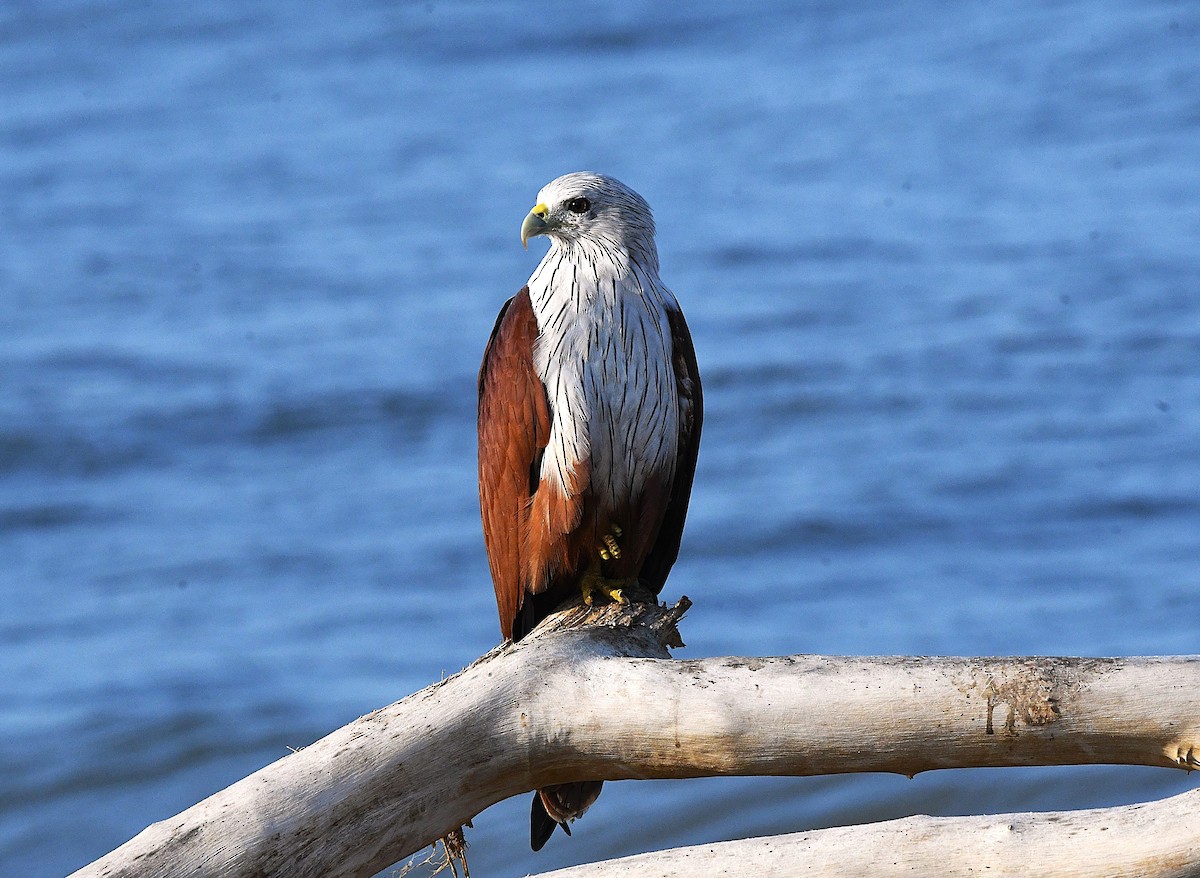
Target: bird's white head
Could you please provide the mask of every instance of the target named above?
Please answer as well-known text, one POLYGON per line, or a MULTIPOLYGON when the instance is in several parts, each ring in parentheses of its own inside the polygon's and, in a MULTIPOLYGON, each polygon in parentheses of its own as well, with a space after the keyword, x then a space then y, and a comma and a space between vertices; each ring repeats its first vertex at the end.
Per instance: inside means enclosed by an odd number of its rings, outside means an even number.
POLYGON ((555 246, 569 248, 574 244, 597 246, 606 249, 621 249, 632 255, 647 257, 656 264, 657 256, 654 240, 655 227, 650 207, 639 194, 614 178, 587 171, 565 174, 547 184, 538 194, 537 203, 526 217, 521 228, 522 243, 526 246, 529 238, 546 234, 551 240, 552 250, 555 246))

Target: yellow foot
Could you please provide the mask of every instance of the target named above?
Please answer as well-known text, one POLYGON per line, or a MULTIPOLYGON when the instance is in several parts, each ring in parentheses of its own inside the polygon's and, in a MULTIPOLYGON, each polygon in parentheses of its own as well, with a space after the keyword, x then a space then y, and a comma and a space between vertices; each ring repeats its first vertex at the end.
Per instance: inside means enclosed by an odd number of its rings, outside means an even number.
POLYGON ((615 524, 611 526, 611 532, 602 538, 602 544, 597 547, 598 553, 601 559, 605 561, 620 559, 621 555, 621 550, 618 540, 623 534, 622 529, 615 524))
POLYGON ((593 573, 587 573, 581 581, 581 588, 585 604, 589 606, 593 606, 597 592, 610 601, 617 603, 626 603, 628 599, 623 595, 624 580, 607 579, 600 575, 593 573))

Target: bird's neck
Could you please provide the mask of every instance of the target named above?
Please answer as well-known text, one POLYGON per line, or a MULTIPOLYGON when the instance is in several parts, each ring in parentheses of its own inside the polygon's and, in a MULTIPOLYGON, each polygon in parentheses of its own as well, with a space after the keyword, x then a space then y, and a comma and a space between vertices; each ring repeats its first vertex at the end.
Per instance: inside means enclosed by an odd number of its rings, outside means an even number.
POLYGON ((647 303, 656 310, 666 304, 663 296, 669 297, 659 278, 657 253, 652 242, 647 246, 624 247, 610 242, 559 241, 553 240, 550 249, 528 281, 532 305, 540 326, 564 312, 576 315, 618 307, 621 296, 634 295, 647 299, 647 303))

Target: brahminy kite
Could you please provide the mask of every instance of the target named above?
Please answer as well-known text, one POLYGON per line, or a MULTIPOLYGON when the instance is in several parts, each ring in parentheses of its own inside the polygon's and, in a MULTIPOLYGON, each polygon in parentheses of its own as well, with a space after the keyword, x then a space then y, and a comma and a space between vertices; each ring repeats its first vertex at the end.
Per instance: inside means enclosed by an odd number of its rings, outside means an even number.
MULTIPOLYGON (((521 227, 522 244, 537 235, 549 238, 549 250, 525 286, 503 306, 486 348, 478 382, 479 483, 484 535, 503 636, 518 641, 567 598, 581 591, 587 604, 600 597, 622 603, 636 586, 657 595, 677 557, 692 485, 702 424, 701 384, 690 334, 676 298, 660 279, 653 217, 646 200, 618 180, 588 171, 562 175, 543 188, 521 227)), ((558 827, 581 815, 599 796, 602 780, 552 785, 535 793, 531 818, 531 844, 538 851, 558 827)))

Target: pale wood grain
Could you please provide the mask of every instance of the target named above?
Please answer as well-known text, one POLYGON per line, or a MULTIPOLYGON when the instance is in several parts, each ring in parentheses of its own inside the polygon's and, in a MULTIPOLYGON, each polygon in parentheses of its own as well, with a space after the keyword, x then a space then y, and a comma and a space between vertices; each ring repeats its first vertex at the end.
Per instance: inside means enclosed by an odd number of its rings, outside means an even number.
MULTIPOLYGON (((369 876, 451 832, 497 801, 545 785, 573 780, 886 771, 911 775, 931 768, 1112 763, 1191 768, 1200 761, 1200 658, 877 658, 810 656, 672 660, 663 644, 678 639, 672 625, 685 608, 633 607, 563 611, 518 644, 497 648, 455 676, 357 720, 177 815, 152 825, 117 850, 78 871, 75 876, 369 876)), ((1195 823, 1193 811, 1180 811, 1179 820, 1195 823)))
POLYGON ((1156 802, 1104 809, 966 817, 916 816, 887 822, 687 847, 543 873, 536 878, 678 878, 682 876, 752 876, 756 878, 912 878, 1030 878, 1099 878, 1106 875, 1133 878, 1194 878, 1200 874, 1200 793, 1200 789, 1156 802))

